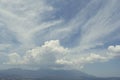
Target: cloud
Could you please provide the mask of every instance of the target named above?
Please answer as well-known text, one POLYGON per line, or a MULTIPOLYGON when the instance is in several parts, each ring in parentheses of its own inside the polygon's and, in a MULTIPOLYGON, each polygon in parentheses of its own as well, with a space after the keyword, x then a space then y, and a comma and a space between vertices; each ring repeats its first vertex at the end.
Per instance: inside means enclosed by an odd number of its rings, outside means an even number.
POLYGON ((9 64, 17 64, 15 65, 20 64, 19 62, 21 59, 20 55, 17 53, 13 53, 8 55, 9 60, 10 61, 6 63, 9 64))
POLYGON ((108 46, 108 50, 107 48, 104 52, 102 51, 103 52, 100 51, 96 53, 85 53, 85 55, 78 54, 77 57, 75 55, 71 55, 73 56, 66 59, 61 59, 57 60, 57 63, 66 65, 67 70, 69 68, 74 69, 78 69, 78 70, 82 68, 85 68, 83 67, 87 64, 100 63, 101 63, 109 61, 112 59, 117 58, 115 57, 120 57, 120 46, 118 45, 114 46, 108 46))
POLYGON ((115 46, 112 45, 108 47, 108 52, 109 54, 108 55, 110 59, 117 57, 120 57, 120 45, 117 45, 115 46))
MULTIPOLYGON (((29 0, 0 0, 0 25, 2 32, 1 30, 0 39, 0 50, 2 54, 0 57, 4 57, 6 59, 0 58, 2 63, 4 64, 2 65, 7 65, 8 67, 12 65, 18 65, 22 67, 26 66, 28 69, 28 67, 39 68, 63 68, 78 69, 84 67, 84 65, 92 63, 109 61, 119 55, 120 50, 120 46, 115 44, 116 46, 111 45, 107 48, 109 49, 104 48, 99 50, 98 47, 102 47, 106 46, 106 43, 111 41, 111 37, 115 36, 117 40, 118 39, 119 31, 115 31, 120 28, 119 9, 119 0, 104 1, 100 0, 99 1, 93 0, 85 3, 87 3, 84 7, 79 8, 81 6, 74 6, 77 8, 78 7, 80 10, 76 11, 75 10, 74 17, 68 18, 71 20, 65 21, 68 19, 65 19, 64 14, 68 14, 71 12, 69 11, 59 11, 64 9, 64 6, 59 7, 63 9, 59 9, 54 6, 56 5, 48 4, 50 3, 46 0, 35 0, 37 1, 29 0), (58 12, 63 12, 63 14, 59 13, 55 13, 58 11, 58 12), (54 17, 59 17, 58 16, 63 18, 56 18, 54 17), (3 56, 3 50, 5 55, 3 56), (13 48, 13 44, 15 45, 13 48)), ((60 4, 64 3, 64 0, 60 3, 56 4, 60 4)), ((65 5, 70 3, 66 3, 63 5, 65 5)))
POLYGON ((82 68, 87 64, 102 62, 106 62, 116 57, 116 56, 120 56, 120 55, 116 54, 116 51, 113 50, 115 50, 119 51, 119 46, 117 45, 116 47, 112 46, 109 46, 107 51, 102 54, 98 53, 87 53, 83 55, 79 54, 77 56, 72 54, 75 54, 71 52, 71 49, 67 48, 66 48, 61 45, 60 44, 59 40, 49 40, 51 41, 46 41, 42 46, 34 48, 30 50, 26 51, 27 52, 23 55, 19 55, 19 53, 12 53, 8 55, 8 61, 3 64, 12 65, 22 65, 21 68, 25 68, 23 67, 27 66, 27 68, 33 69, 46 68, 55 69, 53 68, 60 69, 80 69, 82 68))
POLYGON ((11 47, 11 45, 9 44, 0 44, 0 51, 6 50, 7 49, 11 47))
POLYGON ((8 1, 10 0, 4 0, 6 1, 1 0, 0 3, 1 7, 0 5, 0 22, 5 25, 3 26, 9 30, 7 31, 13 32, 15 34, 15 38, 16 37, 18 42, 21 43, 21 48, 28 48, 28 49, 32 47, 32 49, 35 45, 36 46, 35 42, 33 38, 37 32, 41 31, 45 29, 56 25, 56 26, 61 23, 62 23, 62 20, 61 19, 55 20, 44 21, 44 19, 48 18, 52 16, 52 15, 49 13, 54 12, 54 8, 50 5, 44 0, 35 0, 37 1, 29 0, 25 0, 27 1, 21 0, 14 0, 8 1), (31 46, 28 45, 31 44, 31 46))
POLYGON ((52 29, 54 30, 49 31, 49 34, 47 34, 47 37, 45 36, 47 39, 45 40, 49 40, 49 38, 49 36, 53 35, 52 36, 52 38, 50 38, 51 39, 58 39, 63 43, 67 45, 64 45, 69 47, 69 44, 73 43, 75 44, 75 48, 77 47, 82 50, 94 48, 97 46, 101 46, 98 44, 102 44, 104 45, 105 43, 110 41, 111 39, 108 38, 113 37, 113 34, 116 33, 115 31, 120 28, 119 25, 120 25, 119 22, 120 22, 119 18, 116 17, 119 16, 119 8, 120 6, 118 4, 119 0, 105 1, 98 0, 100 1, 92 0, 83 8, 77 13, 76 13, 75 17, 74 17, 67 23, 58 28, 52 29), (115 20, 115 21, 112 20, 116 19, 115 20), (115 13, 117 14, 114 14, 115 13), (57 34, 54 34, 55 33, 57 34))
POLYGON ((110 46, 109 45, 108 50, 115 53, 120 53, 120 45, 115 45, 117 46, 110 46))
POLYGON ((9 60, 7 60, 9 61, 3 64, 15 65, 19 65, 28 66, 28 65, 35 66, 37 68, 41 68, 45 67, 44 68, 48 66, 48 68, 51 67, 53 68, 57 65, 56 60, 60 59, 64 59, 64 58, 68 52, 68 49, 63 47, 64 46, 61 46, 58 40, 50 40, 52 41, 47 41, 44 43, 45 44, 39 47, 37 47, 33 49, 26 51, 26 53, 22 56, 17 53, 13 53, 8 55, 9 60))

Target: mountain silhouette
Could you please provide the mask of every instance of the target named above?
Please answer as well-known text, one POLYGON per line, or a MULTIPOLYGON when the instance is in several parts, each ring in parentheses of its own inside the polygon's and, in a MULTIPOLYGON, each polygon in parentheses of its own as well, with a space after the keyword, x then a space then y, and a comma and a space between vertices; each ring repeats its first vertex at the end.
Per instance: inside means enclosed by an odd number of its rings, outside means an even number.
POLYGON ((86 73, 80 71, 74 70, 57 70, 47 69, 31 70, 15 69, 9 69, 7 70, 1 70, 0 73, 0 80, 120 80, 120 78, 102 78, 96 77, 92 75, 90 75, 86 73))

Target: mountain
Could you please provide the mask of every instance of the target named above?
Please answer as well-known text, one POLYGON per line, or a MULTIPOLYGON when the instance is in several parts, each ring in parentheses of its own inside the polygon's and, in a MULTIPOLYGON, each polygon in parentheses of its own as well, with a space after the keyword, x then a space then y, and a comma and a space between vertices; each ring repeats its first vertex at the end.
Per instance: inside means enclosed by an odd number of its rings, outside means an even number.
POLYGON ((38 70, 31 70, 15 69, 9 69, 7 70, 1 70, 0 73, 0 80, 120 80, 120 78, 99 78, 85 73, 80 71, 74 70, 52 70, 48 69, 38 70))

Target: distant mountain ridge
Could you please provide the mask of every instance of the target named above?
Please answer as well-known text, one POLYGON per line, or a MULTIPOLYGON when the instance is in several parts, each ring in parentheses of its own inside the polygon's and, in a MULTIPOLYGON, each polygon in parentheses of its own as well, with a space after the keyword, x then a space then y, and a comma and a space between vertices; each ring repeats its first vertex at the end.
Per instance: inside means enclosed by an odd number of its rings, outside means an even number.
POLYGON ((99 78, 85 73, 80 71, 74 70, 55 70, 47 69, 39 70, 41 69, 37 70, 30 70, 16 69, 10 69, 6 70, 1 70, 0 73, 0 80, 22 80, 26 79, 27 80, 27 79, 32 80, 120 80, 120 78, 99 78))
POLYGON ((20 75, 20 77, 33 78, 49 77, 52 76, 61 76, 64 77, 62 76, 67 77, 87 77, 85 76, 90 77, 94 77, 91 75, 89 75, 80 71, 74 70, 57 70, 45 69, 41 70, 43 69, 35 70, 30 70, 16 69, 10 69, 6 70, 1 70, 0 73, 0 77, 5 76, 13 76, 14 75, 19 77, 20 75))

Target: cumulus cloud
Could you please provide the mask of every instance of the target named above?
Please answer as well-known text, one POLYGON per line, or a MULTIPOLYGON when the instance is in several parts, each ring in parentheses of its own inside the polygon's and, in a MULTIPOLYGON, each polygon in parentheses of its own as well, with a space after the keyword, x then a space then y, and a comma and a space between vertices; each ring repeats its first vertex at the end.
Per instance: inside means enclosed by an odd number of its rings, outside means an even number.
POLYGON ((108 47, 108 55, 110 59, 117 57, 119 57, 120 55, 120 45, 117 45, 115 46, 112 45, 108 47))
POLYGON ((109 45, 108 50, 115 53, 120 53, 120 45, 115 45, 117 46, 110 46, 109 45))
POLYGON ((13 53, 8 55, 9 61, 4 64, 17 65, 15 64, 20 65, 24 65, 22 66, 27 65, 31 65, 36 67, 38 68, 45 67, 49 66, 47 67, 53 67, 53 68, 57 65, 56 61, 59 59, 64 59, 64 58, 67 54, 69 51, 68 49, 63 47, 63 46, 60 45, 59 40, 53 40, 49 41, 46 41, 42 46, 34 48, 34 49, 29 50, 22 56, 21 56, 17 53, 13 53))
POLYGON ((85 65, 88 64, 99 62, 101 62, 106 61, 106 57, 104 56, 102 56, 98 54, 93 53, 89 53, 89 54, 81 56, 82 55, 77 55, 80 57, 74 57, 73 55, 74 59, 72 59, 70 58, 57 60, 58 65, 59 64, 63 64, 66 65, 65 68, 68 69, 68 68, 73 69, 78 69, 78 70, 82 68, 84 68, 85 65))
POLYGON ((23 55, 19 55, 18 53, 13 53, 8 55, 8 61, 3 64, 12 65, 22 65, 21 69, 22 68, 25 66, 28 66, 30 68, 31 66, 32 70, 34 67, 35 69, 42 68, 53 68, 51 69, 55 68, 60 69, 58 68, 67 69, 80 69, 84 67, 84 65, 98 62, 104 62, 109 61, 109 60, 114 58, 115 57, 119 55, 117 54, 116 55, 116 50, 117 48, 117 53, 118 53, 119 49, 119 46, 118 45, 114 47, 115 46, 109 46, 105 53, 104 54, 94 53, 88 53, 84 55, 79 54, 79 55, 75 56, 77 55, 73 55, 71 54, 75 54, 71 52, 71 49, 67 48, 66 48, 61 45, 60 44, 59 40, 49 40, 51 41, 46 41, 42 46, 34 48, 30 50, 26 51, 27 52, 23 55), (115 52, 114 51, 115 49, 115 52))
POLYGON ((67 68, 71 67, 70 68, 78 69, 82 68, 87 64, 97 63, 111 61, 109 60, 113 59, 117 57, 120 57, 120 46, 118 45, 114 46, 108 46, 108 50, 107 48, 104 52, 99 51, 101 52, 95 53, 88 53, 84 55, 80 55, 80 54, 76 56, 78 57, 72 56, 72 58, 63 59, 57 60, 57 63, 61 64, 65 64, 67 67, 67 68))

